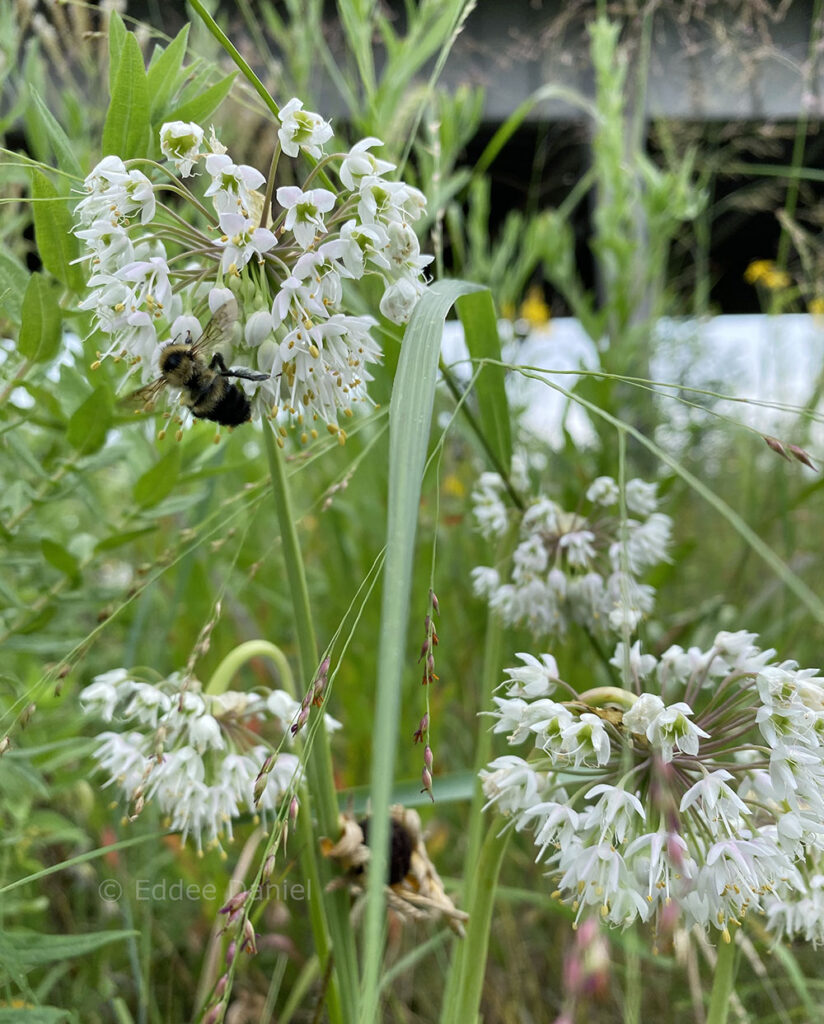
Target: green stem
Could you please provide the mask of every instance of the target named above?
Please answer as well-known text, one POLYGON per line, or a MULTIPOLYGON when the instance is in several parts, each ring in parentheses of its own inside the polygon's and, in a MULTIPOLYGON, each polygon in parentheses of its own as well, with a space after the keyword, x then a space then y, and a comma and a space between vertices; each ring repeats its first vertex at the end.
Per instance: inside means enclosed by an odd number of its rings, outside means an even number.
MULTIPOLYGON (((273 426, 264 420, 263 433, 270 472, 284 560, 294 614, 299 656, 299 674, 302 688, 308 688, 318 666, 318 655, 307 584, 293 516, 283 457, 277 444, 273 426)), ((318 835, 324 835, 337 839, 340 831, 337 797, 334 785, 331 754, 327 732, 321 722, 313 734, 313 742, 307 744, 305 765, 308 785, 317 818, 318 833, 313 836, 310 821, 310 809, 304 808, 299 818, 305 830, 302 834, 314 861, 318 835)), ((349 897, 344 890, 313 897, 310 903, 325 907, 334 955, 334 973, 330 987, 330 995, 339 992, 344 1022, 354 1021, 356 1012, 358 984, 357 965, 354 942, 349 917, 349 897)), ((325 927, 322 931, 313 930, 320 961, 325 964, 328 940, 325 927)), ((315 869, 319 878, 329 871, 318 871, 317 863, 315 869)))
MULTIPOLYGON (((798 118, 791 161, 792 175, 788 186, 784 210, 787 218, 782 221, 781 233, 777 252, 776 265, 779 270, 786 269, 791 239, 787 224, 795 215, 800 185, 798 172, 804 160, 808 122, 808 114, 803 105, 798 118)), ((807 73, 804 77, 803 91, 808 91, 810 84, 816 81, 817 53, 820 36, 819 30, 823 0, 816 0, 812 15, 807 61, 807 73)))
POLYGON ((200 0, 190 0, 191 5, 210 32, 230 56, 242 73, 261 97, 266 105, 277 118, 279 115, 279 107, 266 88, 240 53, 217 24, 200 0))
POLYGON ((735 975, 736 945, 730 936, 726 934, 717 945, 717 956, 709 1009, 706 1024, 726 1024, 735 975))
MULTIPOLYGON (((267 212, 271 207, 277 168, 281 151, 281 146, 279 140, 275 148, 272 159, 267 180, 266 190, 259 227, 266 228, 267 212)), ((274 212, 273 209, 271 218, 274 226, 274 212)))
POLYGON ((243 664, 255 657, 269 657, 276 666, 282 687, 298 700, 293 676, 287 658, 279 647, 265 640, 252 640, 239 645, 231 651, 220 663, 207 684, 205 692, 210 695, 219 695, 226 692, 232 679, 243 664))
POLYGON ((441 1024, 451 1024, 455 1022, 473 1022, 479 1020, 479 1009, 485 973, 497 881, 504 855, 512 832, 511 828, 501 833, 501 818, 496 818, 482 845, 475 873, 472 879, 471 899, 465 908, 470 914, 466 927, 466 935, 461 946, 460 955, 463 966, 454 1003, 454 1012, 445 1003, 441 1015, 441 1024))
MULTIPOLYGON (((483 837, 483 807, 485 799, 477 773, 488 764, 491 758, 493 736, 491 728, 482 726, 479 730, 473 769, 475 780, 475 786, 469 814, 468 839, 459 904, 462 909, 468 909, 467 902, 475 899, 475 884, 481 853, 483 837)), ((500 655, 503 629, 495 613, 490 610, 487 619, 483 667, 478 707, 488 709, 492 704, 491 695, 500 678, 500 655)), ((455 945, 444 994, 441 1015, 441 1022, 471 1019, 457 1016, 457 1003, 465 987, 464 979, 469 968, 470 957, 469 948, 466 942, 455 945)), ((503 543, 511 549, 514 545, 514 536, 503 543)), ((469 927, 472 931, 474 910, 470 915, 469 927)))

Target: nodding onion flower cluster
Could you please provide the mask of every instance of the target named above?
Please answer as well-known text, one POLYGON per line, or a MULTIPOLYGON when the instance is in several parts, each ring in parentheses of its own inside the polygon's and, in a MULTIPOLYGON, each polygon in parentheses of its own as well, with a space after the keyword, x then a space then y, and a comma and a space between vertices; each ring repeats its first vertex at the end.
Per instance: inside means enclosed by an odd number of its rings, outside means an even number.
POLYGON ((85 179, 86 196, 76 206, 76 235, 83 241, 90 264, 89 293, 80 307, 94 312, 96 326, 112 340, 98 358, 123 359, 142 384, 157 374, 158 340, 188 336, 196 342, 209 316, 235 295, 246 322, 233 354, 248 368, 270 375, 264 382, 242 381, 257 416, 285 413, 290 422, 315 436, 317 422, 344 440, 337 416, 351 416, 353 404, 367 400, 368 365, 381 360, 381 350, 371 333, 375 318, 345 313, 342 282, 375 273, 384 280, 380 311, 394 323, 406 323, 425 287, 422 273, 433 257, 421 255, 413 224, 425 211, 426 199, 416 187, 386 178, 396 167, 370 152, 382 142, 372 137, 357 142, 347 153, 322 154, 333 133, 330 125, 295 98, 281 108, 270 180, 252 166, 235 163, 212 129, 208 139, 196 123, 172 122, 161 126, 159 147, 178 175, 147 160, 121 160, 117 155, 106 156, 85 179), (281 155, 295 159, 302 152, 318 162, 300 185, 273 186, 281 155), (189 187, 196 170, 200 179, 200 197, 189 187), (139 166, 150 166, 151 179, 139 166), (334 169, 338 186, 327 175, 334 169))
MULTIPOLYGON (((204 844, 221 848, 221 839, 232 839, 232 819, 243 813, 276 814, 283 798, 296 789, 302 777, 299 759, 292 753, 275 753, 261 741, 260 724, 272 720, 289 743, 290 725, 297 719, 301 705, 283 690, 274 690, 266 696, 231 690, 214 696, 203 692, 197 679, 185 685, 180 672, 154 684, 134 679, 126 669, 118 668, 98 676, 79 695, 85 713, 129 727, 127 731, 105 731, 98 736, 95 756, 100 768, 110 775, 105 785, 118 788, 130 809, 130 818, 136 817, 148 801, 155 801, 171 829, 182 833, 183 841, 192 834, 200 852, 204 844)), ((328 714, 325 718, 327 730, 341 728, 328 714)))
POLYGON ((773 662, 774 650, 759 650, 754 633, 718 632, 710 649, 671 647, 657 658, 619 642, 612 661, 619 683, 579 693, 561 679, 553 657, 521 654, 522 666, 507 669, 506 695, 495 698, 494 731, 507 734, 510 744, 530 747, 527 759, 512 754, 495 759, 481 774, 485 796, 515 829, 533 834, 538 861, 546 864, 557 897, 573 906, 578 920, 594 911, 611 926, 625 927, 638 920, 671 929, 678 919, 729 938, 729 929, 750 912, 763 912, 773 930, 824 941, 820 875, 815 871, 824 853, 824 681, 815 670, 799 669, 795 661, 773 662))
MULTIPOLYGON (((472 571, 474 592, 487 600, 508 626, 526 626, 535 637, 563 636, 572 621, 596 632, 634 630, 643 616, 652 612, 655 590, 639 580, 646 570, 667 559, 672 520, 657 510, 657 485, 634 479, 627 482, 624 493, 628 517, 622 522, 619 513, 620 487, 611 477, 597 477, 585 494, 588 507, 576 512, 567 511, 543 494, 534 496, 520 519, 518 543, 505 582, 498 568, 479 566, 472 571)), ((504 537, 514 514, 504 501, 504 482, 497 473, 483 472, 472 494, 473 510, 478 529, 487 540, 504 537)))

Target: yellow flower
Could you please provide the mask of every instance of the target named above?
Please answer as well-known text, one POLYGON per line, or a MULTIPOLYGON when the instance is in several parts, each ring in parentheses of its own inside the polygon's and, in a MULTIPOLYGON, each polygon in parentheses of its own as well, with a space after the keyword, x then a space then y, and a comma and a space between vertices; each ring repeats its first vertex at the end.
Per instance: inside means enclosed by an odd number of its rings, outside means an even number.
POLYGON ((550 321, 550 309, 546 303, 540 286, 534 285, 529 289, 520 309, 520 317, 528 321, 532 327, 542 327, 550 321))
POLYGON ((769 290, 778 290, 788 287, 791 283, 791 278, 786 272, 776 268, 774 261, 770 260, 758 260, 750 263, 746 269, 744 276, 746 282, 752 284, 761 284, 769 290))
POLYGON ((808 312, 815 316, 820 316, 824 315, 824 297, 818 296, 810 300, 808 304, 808 312))
POLYGON ((449 473, 445 478, 443 482, 443 493, 451 497, 462 498, 466 495, 466 487, 459 477, 453 473, 449 473))

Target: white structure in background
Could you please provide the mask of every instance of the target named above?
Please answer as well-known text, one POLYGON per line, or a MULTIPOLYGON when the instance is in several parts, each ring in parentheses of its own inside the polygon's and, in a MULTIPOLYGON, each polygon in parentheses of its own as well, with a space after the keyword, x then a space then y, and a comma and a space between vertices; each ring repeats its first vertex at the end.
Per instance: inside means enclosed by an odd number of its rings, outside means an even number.
MULTIPOLYGON (((790 443, 796 442, 798 411, 824 389, 824 319, 803 314, 778 315, 730 315, 701 320, 662 319, 657 325, 650 377, 652 381, 708 391, 711 395, 658 387, 657 407, 666 425, 659 440, 670 450, 683 448, 688 439, 683 432, 694 423, 710 424, 711 410, 790 443), (689 405, 665 394, 681 396, 689 405)), ((599 369, 598 348, 574 318, 557 318, 520 340, 505 341, 503 358, 508 362, 542 371, 548 383, 512 372, 506 383, 511 405, 525 409, 521 424, 556 450, 564 445, 564 430, 578 446, 590 446, 596 438, 587 412, 551 385, 573 392, 582 371, 599 369)), ((442 350, 444 360, 465 384, 472 377, 461 322, 449 321, 445 326, 442 350)), ((814 422, 804 443, 811 443, 813 457, 824 459, 824 422, 814 422)), ((502 342, 511 327, 508 321, 501 321, 502 342)), ((821 394, 816 404, 822 413, 821 394)))

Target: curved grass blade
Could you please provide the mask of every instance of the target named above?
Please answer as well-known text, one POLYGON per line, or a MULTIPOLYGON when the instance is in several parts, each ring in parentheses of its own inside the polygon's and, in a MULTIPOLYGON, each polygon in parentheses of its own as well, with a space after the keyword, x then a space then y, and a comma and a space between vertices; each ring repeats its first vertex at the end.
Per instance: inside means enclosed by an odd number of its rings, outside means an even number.
POLYGON ((384 938, 384 889, 389 831, 388 809, 393 780, 395 743, 397 739, 402 670, 407 648, 406 640, 413 558, 420 494, 429 437, 444 319, 457 298, 480 290, 479 286, 461 281, 440 281, 429 287, 420 300, 405 333, 390 405, 389 480, 387 537, 378 662, 376 703, 373 735, 378 739, 374 746, 371 780, 372 829, 371 852, 363 953, 363 973, 359 1021, 369 1024, 378 1019, 379 980, 384 938))

